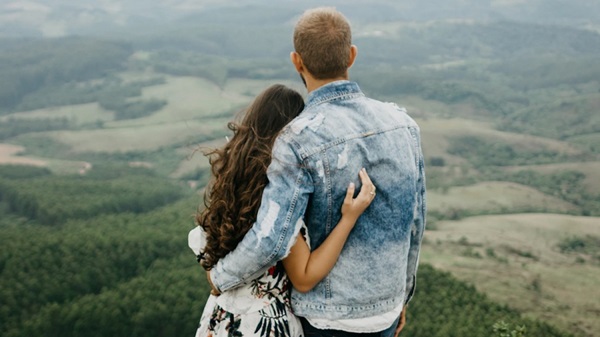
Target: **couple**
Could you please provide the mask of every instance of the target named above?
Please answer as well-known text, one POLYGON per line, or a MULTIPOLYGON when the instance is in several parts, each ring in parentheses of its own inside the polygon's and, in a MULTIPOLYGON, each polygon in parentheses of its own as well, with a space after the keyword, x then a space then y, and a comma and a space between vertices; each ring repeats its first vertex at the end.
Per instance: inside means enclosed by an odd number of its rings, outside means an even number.
POLYGON ((239 125, 228 125, 234 134, 228 143, 210 153, 213 178, 206 194, 205 209, 197 217, 199 226, 189 233, 189 244, 208 274, 212 290, 200 322, 197 336, 396 336, 405 324, 406 306, 414 292, 418 259, 425 218, 425 181, 419 129, 403 108, 366 98, 355 82, 348 81, 348 69, 354 62, 358 50, 351 43, 350 25, 342 14, 331 8, 317 8, 303 13, 295 28, 292 62, 304 81, 309 93, 305 103, 297 92, 280 85, 271 86, 254 100, 239 125))

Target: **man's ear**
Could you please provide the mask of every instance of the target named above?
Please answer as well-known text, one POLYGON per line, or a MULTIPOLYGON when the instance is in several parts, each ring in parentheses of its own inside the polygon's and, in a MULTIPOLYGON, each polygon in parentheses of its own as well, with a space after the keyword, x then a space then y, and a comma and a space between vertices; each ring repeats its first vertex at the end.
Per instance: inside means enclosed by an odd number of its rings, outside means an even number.
POLYGON ((350 56, 348 64, 348 68, 352 67, 352 66, 355 61, 357 54, 357 48, 355 45, 351 45, 350 50, 350 56))
POLYGON ((304 68, 302 60, 300 56, 297 52, 294 51, 290 53, 290 59, 291 61, 298 73, 302 73, 304 70, 304 68))

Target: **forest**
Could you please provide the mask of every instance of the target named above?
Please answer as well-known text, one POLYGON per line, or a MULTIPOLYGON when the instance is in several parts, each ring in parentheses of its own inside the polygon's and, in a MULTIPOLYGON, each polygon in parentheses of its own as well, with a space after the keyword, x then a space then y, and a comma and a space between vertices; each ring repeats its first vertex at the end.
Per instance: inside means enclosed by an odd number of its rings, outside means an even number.
MULTIPOLYGON (((181 247, 185 245, 187 230, 191 229, 193 212, 198 200, 197 195, 184 198, 164 206, 154 206, 153 200, 139 200, 143 207, 155 207, 150 212, 138 213, 131 209, 113 210, 109 208, 97 210, 100 215, 89 218, 76 218, 80 211, 78 203, 68 204, 63 209, 64 223, 49 225, 28 215, 33 221, 25 221, 15 215, 8 224, 4 216, 0 233, 4 247, 0 256, 0 271, 2 275, 0 316, 2 336, 28 336, 40 334, 46 336, 157 336, 192 335, 208 290, 194 255, 181 247)), ((479 336, 491 334, 495 323, 507 322, 514 326, 525 326, 529 336, 571 336, 546 324, 524 318, 515 310, 493 302, 470 286, 453 278, 450 274, 438 271, 424 264, 420 272, 419 298, 410 304, 409 319, 406 336, 479 336)), ((68 184, 55 184, 53 195, 69 194, 82 197, 86 201, 97 200, 97 204, 109 196, 126 205, 128 196, 116 197, 111 189, 97 189, 93 197, 72 192, 68 184)), ((3 167, 2 177, 49 177, 47 170, 25 167, 3 167)), ((155 194, 168 194, 171 187, 157 185, 158 178, 145 174, 137 182, 153 185, 155 194)), ((139 189, 132 184, 121 186, 122 191, 139 194, 139 189)), ((32 200, 44 201, 44 194, 32 195, 32 200)), ((135 172, 122 172, 124 177, 135 172)))
MULTIPOLYGON (((0 21, 0 284, 0 336, 193 336, 208 293, 204 272, 187 246, 187 232, 192 229, 211 173, 203 152, 225 142, 227 121, 235 120, 256 94, 274 82, 305 90, 288 61, 294 19, 303 11, 298 4, 287 3, 269 7, 259 0, 243 5, 228 1, 176 15, 177 6, 167 10, 161 0, 145 16, 125 15, 146 5, 133 1, 121 9, 124 22, 111 23, 113 13, 86 26, 77 20, 63 36, 44 36, 25 20, 9 29, 0 21)), ((349 74, 368 96, 405 105, 421 127, 425 154, 429 210, 416 294, 408 309, 408 324, 401 336, 581 336, 598 336, 599 295, 580 291, 600 281, 600 65, 600 24, 593 4, 562 7, 561 1, 525 1, 530 7, 487 1, 458 8, 440 0, 430 7, 382 0, 372 4, 335 2, 351 19, 360 56, 349 74)), ((54 0, 55 7, 78 18, 80 6, 54 0)), ((103 10, 81 12, 92 17, 103 10)), ((0 19, 8 16, 1 7, 0 19)))

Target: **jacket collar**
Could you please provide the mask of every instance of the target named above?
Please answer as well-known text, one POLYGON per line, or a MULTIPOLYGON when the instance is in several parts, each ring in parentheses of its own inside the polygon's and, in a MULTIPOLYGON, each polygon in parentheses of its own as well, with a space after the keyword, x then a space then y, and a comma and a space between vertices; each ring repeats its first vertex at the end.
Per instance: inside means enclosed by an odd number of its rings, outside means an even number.
POLYGON ((305 104, 307 108, 324 102, 343 97, 349 97, 364 96, 357 83, 346 80, 342 80, 329 83, 318 88, 311 92, 308 96, 305 104))

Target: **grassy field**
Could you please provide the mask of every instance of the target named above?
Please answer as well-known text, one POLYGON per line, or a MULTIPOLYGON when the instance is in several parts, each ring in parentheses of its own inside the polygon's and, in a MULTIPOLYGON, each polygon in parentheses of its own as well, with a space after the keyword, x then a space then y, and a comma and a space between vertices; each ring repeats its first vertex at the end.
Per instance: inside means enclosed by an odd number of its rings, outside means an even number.
POLYGON ((581 147, 582 149, 595 152, 596 154, 600 153, 600 133, 594 133, 590 134, 583 135, 575 136, 568 138, 569 141, 581 147))
POLYGON ((63 131, 48 132, 44 134, 59 142, 67 145, 75 152, 122 152, 138 150, 152 150, 175 143, 188 142, 192 145, 198 137, 208 137, 225 125, 228 119, 220 118, 207 121, 179 121, 167 124, 156 124, 152 125, 120 127, 91 130, 63 131))
POLYGON ((168 104, 159 111, 149 116, 137 119, 109 122, 106 127, 125 127, 175 123, 214 116, 219 116, 237 109, 246 104, 251 99, 234 91, 223 90, 213 83, 205 79, 193 77, 177 77, 167 76, 165 84, 143 88, 141 99, 160 99, 168 101, 168 104))
POLYGON ((0 143, 0 164, 24 165, 41 166, 47 166, 47 161, 39 159, 22 156, 17 155, 22 152, 26 149, 18 145, 4 144, 0 143))
POLYGON ((577 171, 583 173, 585 176, 583 183, 589 193, 598 193, 600 190, 600 161, 594 161, 592 162, 584 162, 564 163, 540 165, 533 165, 510 167, 505 168, 506 171, 511 172, 517 172, 523 170, 532 170, 540 173, 547 174, 557 173, 563 171, 577 171))
POLYGON ((51 118, 66 118, 74 124, 79 126, 90 125, 99 121, 104 122, 112 121, 114 118, 114 113, 103 109, 96 103, 90 103, 88 104, 82 104, 48 108, 10 114, 6 116, 0 117, 0 121, 11 119, 28 119, 51 118))
POLYGON ((452 212, 467 214, 495 214, 529 212, 550 212, 563 213, 577 210, 576 206, 555 197, 547 195, 531 187, 509 182, 483 182, 474 185, 451 187, 444 191, 428 190, 428 210, 445 214, 452 212))
MULTIPOLYGON (((206 79, 194 77, 184 77, 164 76, 167 83, 144 88, 141 97, 145 99, 164 99, 169 103, 161 110, 150 116, 133 120, 117 121, 106 126, 111 127, 118 127, 136 125, 146 125, 168 123, 198 119, 203 119, 226 115, 232 116, 249 104, 256 95, 272 84, 281 83, 302 91, 301 86, 297 83, 286 81, 232 78, 227 80, 223 88, 206 79)), ((130 73, 129 78, 135 75, 130 73)))
MULTIPOLYGON (((156 151, 163 148, 185 144, 182 148, 173 151, 177 154, 168 155, 170 161, 177 156, 181 162, 170 175, 177 178, 208 166, 207 160, 199 153, 194 153, 195 149, 204 145, 212 147, 211 143, 203 144, 202 142, 225 130, 227 122, 233 119, 237 111, 241 111, 257 94, 273 83, 280 82, 301 89, 297 84, 281 81, 238 79, 229 79, 222 88, 203 78, 165 76, 165 84, 143 88, 142 96, 131 99, 164 99, 169 103, 158 112, 143 118, 115 121, 114 113, 103 109, 96 103, 49 108, 12 114, 1 118, 35 119, 40 118, 67 118, 77 126, 93 126, 89 129, 63 130, 25 134, 18 137, 17 142, 25 145, 41 143, 38 139, 48 138, 65 148, 59 151, 67 151, 73 154, 101 152, 106 153, 137 151, 156 151)), ((1 152, 0 163, 14 163, 49 166, 55 173, 77 173, 82 166, 82 162, 72 162, 64 160, 16 156, 12 148, 4 147, 1 152)), ((151 72, 127 72, 119 76, 126 82, 147 80, 159 75, 151 72)), ((26 148, 20 147, 19 151, 24 152, 26 148)), ((163 168, 159 160, 156 164, 163 168)))
MULTIPOLYGON (((254 94, 261 91, 273 81, 268 81, 235 79, 228 81, 224 89, 205 79, 190 77, 166 77, 166 84, 144 88, 142 98, 166 99, 169 103, 161 110, 147 117, 136 119, 115 121, 112 113, 99 108, 96 103, 30 111, 11 115, 15 118, 65 117, 76 120, 80 123, 88 123, 98 120, 105 121, 103 128, 88 130, 63 130, 36 134, 36 136, 47 136, 70 147, 73 152, 121 152, 137 150, 151 150, 177 143, 185 143, 196 144, 196 139, 210 136, 214 130, 223 129, 228 121, 232 119, 236 111, 241 109, 250 102, 254 94)), ((141 79, 129 73, 125 78, 141 79)))
POLYGON ((82 174, 88 171, 92 167, 90 163, 79 161, 62 160, 53 158, 42 158, 30 156, 22 156, 19 154, 26 150, 24 147, 15 145, 0 143, 0 165, 26 165, 46 167, 56 174, 82 174))
MULTIPOLYGON (((428 156, 448 156, 447 151, 449 144, 448 140, 450 137, 469 136, 480 137, 487 140, 496 141, 527 150, 546 150, 555 151, 562 154, 573 155, 581 153, 580 150, 568 143, 547 138, 515 133, 495 130, 492 124, 487 122, 458 118, 442 119, 444 118, 433 118, 421 119, 417 118, 416 120, 421 128, 424 151, 428 156)), ((455 161, 458 158, 450 156, 455 161)))
POLYGON ((425 99, 421 97, 411 95, 394 98, 389 99, 400 105, 405 107, 410 115, 416 118, 442 118, 447 119, 454 118, 458 118, 466 116, 478 117, 475 119, 484 121, 487 120, 485 114, 482 115, 481 110, 476 109, 471 105, 458 103, 456 104, 446 104, 438 101, 425 99))
POLYGON ((515 308, 531 317, 536 317, 582 336, 598 336, 600 322, 597 318, 600 313, 600 294, 597 290, 597 282, 600 277, 600 262, 596 257, 579 254, 562 253, 558 246, 563 239, 591 235, 600 238, 600 218, 547 214, 515 214, 471 217, 457 221, 441 221, 436 223, 436 229, 427 231, 421 260, 441 269, 449 271, 457 277, 472 284, 495 300, 515 308))

